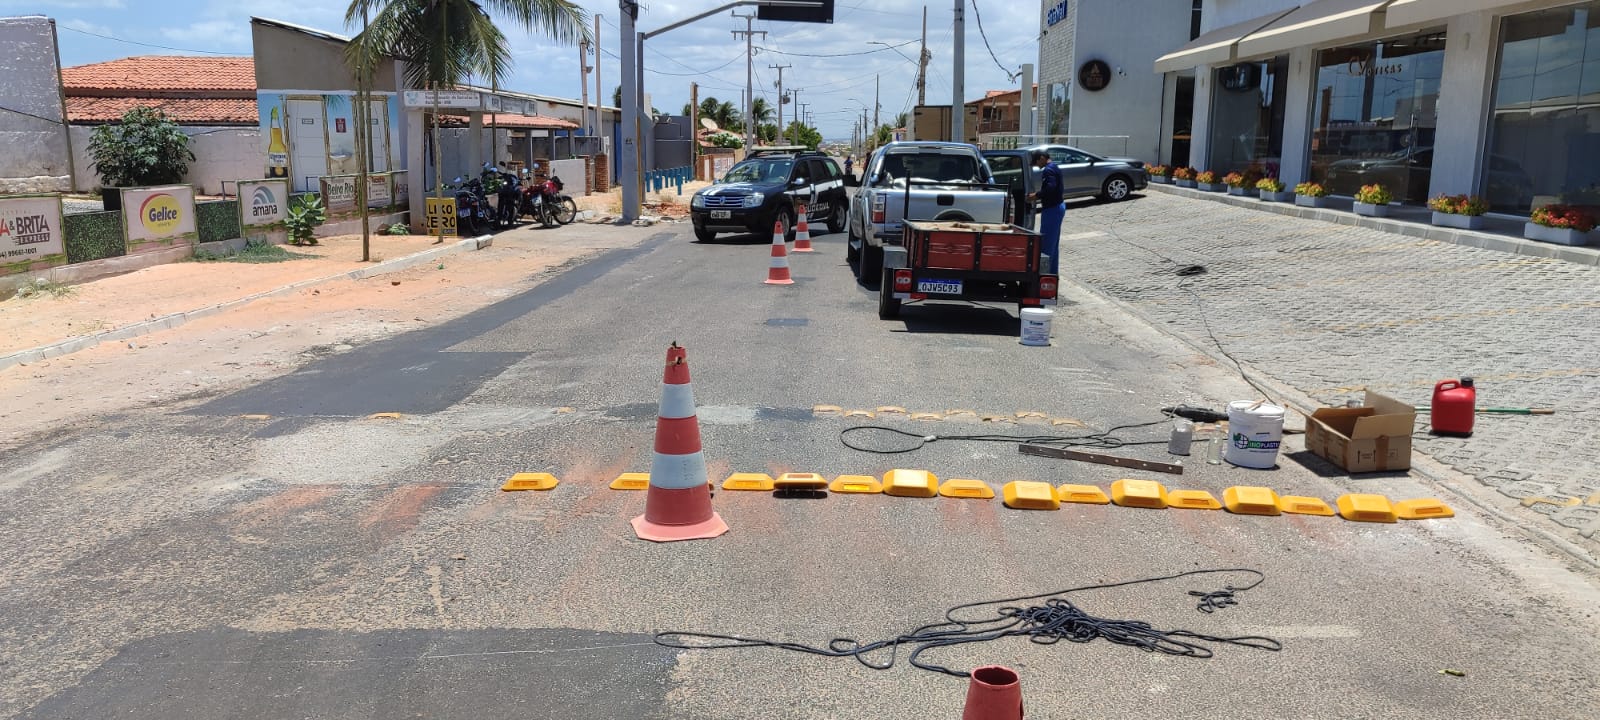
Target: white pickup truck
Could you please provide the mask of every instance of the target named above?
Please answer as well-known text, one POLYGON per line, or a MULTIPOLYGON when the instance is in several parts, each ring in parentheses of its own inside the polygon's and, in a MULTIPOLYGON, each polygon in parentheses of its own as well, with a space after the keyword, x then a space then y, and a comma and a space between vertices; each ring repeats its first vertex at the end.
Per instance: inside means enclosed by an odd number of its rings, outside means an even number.
POLYGON ((882 267, 884 245, 900 245, 904 219, 938 221, 975 221, 981 223, 1007 223, 1011 217, 1010 196, 1003 187, 996 187, 989 167, 976 147, 965 143, 933 142, 892 142, 875 151, 864 166, 862 180, 847 179, 847 183, 860 186, 852 200, 847 224, 849 236, 847 259, 856 263, 857 277, 863 280, 877 279, 882 267))

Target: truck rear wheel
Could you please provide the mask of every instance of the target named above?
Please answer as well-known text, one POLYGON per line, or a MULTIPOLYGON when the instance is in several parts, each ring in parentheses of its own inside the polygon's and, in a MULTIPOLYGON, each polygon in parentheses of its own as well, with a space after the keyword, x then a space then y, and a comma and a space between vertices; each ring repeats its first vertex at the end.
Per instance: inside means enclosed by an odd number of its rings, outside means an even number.
POLYGON ((884 320, 891 320, 898 317, 902 302, 901 300, 893 296, 893 269, 885 267, 880 272, 881 280, 879 289, 878 316, 884 320))
POLYGON ((863 283, 874 277, 878 276, 882 268, 883 254, 882 246, 874 247, 864 240, 858 263, 858 277, 863 283))

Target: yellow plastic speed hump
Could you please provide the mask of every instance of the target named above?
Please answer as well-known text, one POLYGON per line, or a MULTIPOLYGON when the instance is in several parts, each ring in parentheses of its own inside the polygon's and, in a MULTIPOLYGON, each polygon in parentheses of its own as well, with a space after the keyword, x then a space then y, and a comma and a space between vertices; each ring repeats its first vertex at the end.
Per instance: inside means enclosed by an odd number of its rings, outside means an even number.
POLYGON ((1270 488, 1255 486, 1233 486, 1225 489, 1223 496, 1223 504, 1229 512, 1239 514, 1275 516, 1281 514, 1278 495, 1270 488))
POLYGON ((1345 494, 1336 499, 1337 505, 1341 516, 1348 520, 1366 522, 1393 523, 1397 521, 1397 517, 1389 499, 1383 495, 1371 494, 1345 494))
POLYGON ((1173 490, 1168 493, 1168 506, 1174 508, 1212 510, 1221 509, 1222 505, 1215 497, 1205 490, 1173 490))
POLYGON ((549 473, 516 473, 501 487, 501 491, 521 491, 526 490, 543 491, 553 489, 560 481, 549 473))
POLYGON ((1411 520, 1445 518, 1454 517, 1454 511, 1436 498, 1422 498, 1396 502, 1393 507, 1396 514, 1400 519, 1411 520))
POLYGON ((1058 498, 1061 502, 1095 504, 1110 504, 1111 500, 1102 489, 1094 485, 1070 484, 1062 484, 1057 489, 1058 498))
POLYGON ((1279 496, 1278 501, 1278 507, 1284 513, 1326 516, 1332 516, 1336 514, 1335 510, 1320 498, 1305 496, 1279 496))
POLYGON ((802 490, 821 491, 827 489, 828 483, 821 475, 813 473, 783 473, 774 482, 774 490, 802 490))
POLYGON ((775 483, 772 477, 764 473, 732 473, 724 482, 722 489, 726 491, 771 491, 775 489, 775 483))
POLYGON ((1003 501, 1006 506, 1016 509, 1047 510, 1059 510, 1060 502, 1053 487, 1049 483, 1033 481, 1013 481, 1005 484, 1002 489, 1003 501))
POLYGON ((894 469, 884 475, 884 494, 895 496, 921 498, 931 498, 937 495, 938 480, 936 476, 925 470, 894 469))
POLYGON ((1155 509, 1165 509, 1168 505, 1168 492, 1162 484, 1154 481, 1133 479, 1120 479, 1112 483, 1112 501, 1119 506, 1155 509))
POLYGON ((882 484, 876 477, 865 475, 838 475, 827 488, 834 493, 842 493, 882 494, 883 490, 882 484))
POLYGON ((614 490, 647 490, 649 486, 649 473, 622 473, 610 484, 610 488, 614 490))
POLYGON ((989 485, 981 480, 969 479, 949 479, 940 484, 938 491, 940 496, 955 498, 978 499, 991 499, 995 497, 995 493, 989 485))

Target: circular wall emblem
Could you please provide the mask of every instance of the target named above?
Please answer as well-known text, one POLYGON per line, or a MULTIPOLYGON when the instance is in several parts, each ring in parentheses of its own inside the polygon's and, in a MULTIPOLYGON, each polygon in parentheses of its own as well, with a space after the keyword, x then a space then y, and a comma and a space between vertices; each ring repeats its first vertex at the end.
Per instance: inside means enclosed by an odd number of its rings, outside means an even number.
POLYGON ((1083 64, 1079 69, 1078 78, 1080 87, 1090 91, 1099 91, 1108 86, 1111 78, 1111 69, 1106 62, 1099 60, 1092 60, 1083 64))

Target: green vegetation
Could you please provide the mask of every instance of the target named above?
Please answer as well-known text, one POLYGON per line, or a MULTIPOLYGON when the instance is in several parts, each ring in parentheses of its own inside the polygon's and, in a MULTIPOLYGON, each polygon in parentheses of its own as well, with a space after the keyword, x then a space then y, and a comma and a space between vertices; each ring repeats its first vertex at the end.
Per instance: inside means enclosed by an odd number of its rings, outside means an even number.
POLYGON ((187 170, 187 163, 196 159, 188 147, 189 139, 173 121, 160 111, 142 106, 133 108, 123 115, 119 122, 99 126, 92 133, 88 149, 94 170, 100 174, 103 187, 131 187, 181 183, 187 170))

